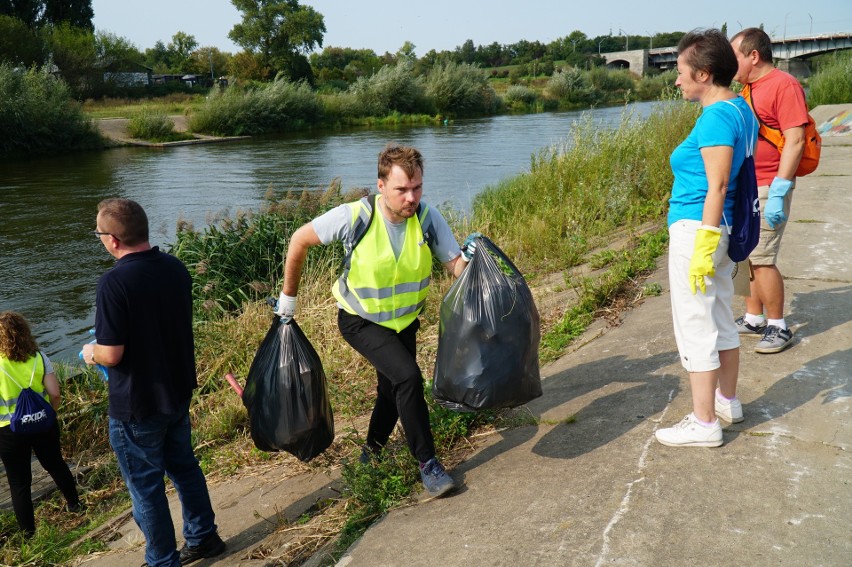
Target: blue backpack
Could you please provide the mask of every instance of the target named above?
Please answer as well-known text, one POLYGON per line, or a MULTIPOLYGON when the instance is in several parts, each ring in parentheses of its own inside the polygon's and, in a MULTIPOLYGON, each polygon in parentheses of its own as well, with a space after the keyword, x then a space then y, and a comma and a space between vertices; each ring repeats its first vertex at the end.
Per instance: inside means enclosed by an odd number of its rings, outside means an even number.
POLYGON ((37 359, 34 364, 29 386, 23 387, 10 375, 4 370, 7 376, 22 389, 18 397, 14 413, 10 416, 10 425, 11 431, 17 434, 34 434, 46 432, 53 427, 56 422, 57 416, 55 411, 48 401, 40 394, 31 389, 32 383, 37 365, 37 359))
MULTIPOLYGON (((747 140, 746 156, 739 171, 737 179, 737 186, 728 250, 728 255, 731 260, 738 262, 746 260, 757 245, 760 237, 760 212, 754 160, 754 139, 747 140)), ((726 101, 737 109, 743 121, 745 134, 748 128, 742 113, 738 107, 729 101, 726 101)))

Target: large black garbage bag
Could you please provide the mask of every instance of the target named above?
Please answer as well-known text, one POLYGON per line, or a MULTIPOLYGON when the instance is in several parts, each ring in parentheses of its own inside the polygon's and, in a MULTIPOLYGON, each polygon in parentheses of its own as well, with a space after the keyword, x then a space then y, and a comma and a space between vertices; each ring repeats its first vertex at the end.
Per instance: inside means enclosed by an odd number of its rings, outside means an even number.
POLYGON ((528 286, 517 268, 495 244, 483 236, 476 239, 477 247, 472 261, 446 294, 441 305, 438 349, 433 384, 433 395, 441 405, 459 411, 503 408, 519 406, 541 395, 538 349, 540 340, 539 315, 528 286))
POLYGON ((250 418, 252 438, 257 448, 266 451, 287 451, 305 463, 320 454, 332 443, 334 436, 333 416, 327 393, 327 382, 321 362, 315 350, 294 320, 281 324, 279 316, 274 316, 272 324, 257 352, 250 368, 242 398, 250 418))

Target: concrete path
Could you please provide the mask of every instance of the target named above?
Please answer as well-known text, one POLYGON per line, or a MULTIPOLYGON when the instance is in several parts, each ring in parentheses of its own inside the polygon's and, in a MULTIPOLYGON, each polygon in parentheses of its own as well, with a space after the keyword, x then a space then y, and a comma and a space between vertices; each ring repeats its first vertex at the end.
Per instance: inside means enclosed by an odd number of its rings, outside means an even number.
POLYGON ((394 511, 367 531, 337 564, 341 567, 419 566, 716 565, 852 566, 852 259, 847 252, 852 238, 852 138, 826 138, 821 165, 816 174, 799 179, 779 265, 786 278, 787 321, 793 325, 797 343, 779 355, 754 354, 755 338, 743 338, 739 395, 744 404, 745 422, 725 427, 724 446, 714 449, 664 447, 654 440, 654 430, 674 424, 692 409, 687 377, 679 363, 673 338, 665 263, 653 278, 665 291, 627 314, 621 327, 590 330, 591 341, 544 370, 544 396, 528 406, 541 425, 517 428, 493 436, 474 456, 451 472, 465 487, 454 496, 394 511))

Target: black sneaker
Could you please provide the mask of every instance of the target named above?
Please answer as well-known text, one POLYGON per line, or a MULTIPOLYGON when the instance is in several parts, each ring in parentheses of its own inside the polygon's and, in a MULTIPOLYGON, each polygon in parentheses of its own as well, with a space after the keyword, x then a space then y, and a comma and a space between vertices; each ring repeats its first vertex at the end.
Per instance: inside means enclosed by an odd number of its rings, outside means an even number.
POLYGON ((87 508, 86 504, 79 500, 76 504, 66 504, 66 511, 70 513, 77 514, 81 514, 86 512, 87 508))
POLYGON ((191 547, 185 543, 179 553, 180 561, 181 565, 186 565, 203 558, 215 557, 225 551, 226 547, 225 543, 215 531, 204 539, 201 544, 195 547, 191 547))
POLYGON ((446 494, 456 488, 455 482, 446 472, 443 465, 434 457, 420 466, 420 473, 423 484, 430 497, 434 498, 446 494))

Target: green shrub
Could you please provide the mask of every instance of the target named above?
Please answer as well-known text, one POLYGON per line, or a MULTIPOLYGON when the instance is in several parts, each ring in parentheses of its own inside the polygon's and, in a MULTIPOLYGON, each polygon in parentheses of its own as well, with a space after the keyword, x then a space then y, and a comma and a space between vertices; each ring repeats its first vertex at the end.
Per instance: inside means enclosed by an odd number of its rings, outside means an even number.
POLYGON ((656 75, 648 75, 641 78, 636 85, 636 95, 639 100, 658 100, 666 97, 669 89, 674 85, 677 75, 676 70, 672 70, 656 75))
POLYGON ((3 62, 0 66, 0 132, 4 133, 0 139, 0 159, 23 155, 58 153, 101 146, 103 142, 92 123, 83 113, 79 104, 72 100, 66 84, 43 69, 33 68, 26 70, 17 69, 3 62))
POLYGON ((306 83, 292 83, 280 77, 269 83, 246 89, 234 84, 223 90, 213 89, 206 103, 190 120, 190 130, 218 135, 254 135, 287 131, 318 122, 321 116, 321 106, 317 94, 306 83))
POLYGON ((369 77, 359 77, 349 90, 354 96, 357 107, 363 116, 383 116, 393 111, 404 113, 428 112, 428 106, 425 100, 425 91, 422 77, 414 77, 412 73, 412 62, 402 60, 395 65, 385 65, 376 73, 369 77))
POLYGON ((451 62, 445 65, 438 65, 433 68, 426 81, 426 93, 433 101, 436 109, 439 113, 447 115, 466 116, 494 113, 499 109, 499 98, 489 83, 486 73, 477 66, 463 63, 459 64, 451 62))
POLYGON ((135 115, 129 120, 127 128, 128 132, 131 137, 156 142, 167 142, 186 138, 190 136, 179 133, 174 130, 174 122, 164 111, 152 109, 148 107, 143 107, 142 110, 135 115))
POLYGON ((538 95, 533 89, 522 85, 512 85, 507 90, 504 96, 505 103, 511 107, 522 109, 535 103, 538 95))
POLYGON ((588 78, 588 73, 577 68, 571 68, 567 70, 553 73, 545 87, 544 92, 549 98, 568 103, 575 103, 590 104, 596 101, 590 84, 588 78))
POLYGON ((839 104, 852 102, 852 52, 841 52, 836 54, 823 64, 818 71, 810 80, 810 91, 808 97, 808 102, 810 107, 826 104, 839 104))

